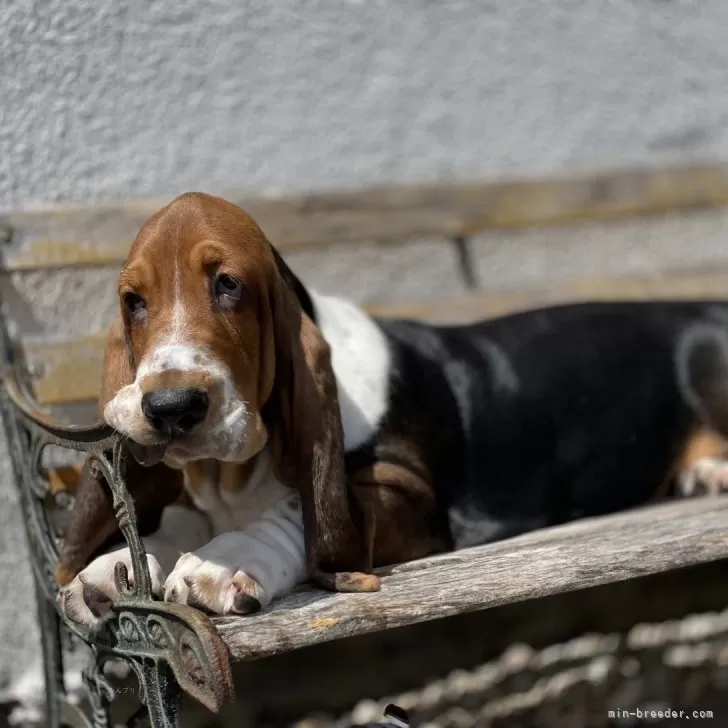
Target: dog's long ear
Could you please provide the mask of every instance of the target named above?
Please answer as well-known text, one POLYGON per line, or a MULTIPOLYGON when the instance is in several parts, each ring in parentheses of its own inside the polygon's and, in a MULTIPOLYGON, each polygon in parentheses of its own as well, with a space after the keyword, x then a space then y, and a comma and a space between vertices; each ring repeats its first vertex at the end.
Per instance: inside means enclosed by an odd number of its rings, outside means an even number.
POLYGON ((331 363, 330 350, 319 329, 304 309, 311 307, 305 290, 275 250, 277 273, 269 294, 275 353, 275 369, 273 389, 263 412, 271 435, 271 445, 277 475, 284 483, 299 490, 302 504, 308 568, 312 580, 321 586, 339 591, 376 591, 379 585, 377 577, 362 572, 370 570, 371 565, 360 516, 348 490, 344 463, 343 438, 336 383, 331 363))
POLYGON ((99 417, 103 419, 103 410, 106 405, 116 394, 121 388, 132 383, 135 376, 135 370, 131 353, 128 344, 123 319, 119 316, 111 324, 106 336, 101 387, 99 398, 99 417))
MULTIPOLYGON (((88 460, 82 468, 76 489, 74 510, 64 536, 64 542, 55 571, 56 580, 61 587, 67 584, 98 554, 116 542, 121 541, 121 535, 113 508, 110 490, 102 477, 93 475, 88 460)), ((164 508, 177 500, 183 489, 182 473, 160 464, 144 468, 132 458, 127 459, 126 483, 134 502, 139 533, 143 536, 151 534, 158 529, 164 508)))
MULTIPOLYGON (((113 509, 110 490, 101 476, 93 476, 88 460, 83 466, 75 494, 74 510, 64 537, 64 544, 56 569, 56 581, 62 586, 72 580, 94 555, 120 537, 120 533, 113 509)), ((164 508, 178 497, 182 488, 182 473, 158 464, 144 468, 133 456, 127 459, 126 484, 134 500, 139 531, 143 536, 157 530, 164 508)), ((101 391, 99 399, 99 416, 103 417, 103 408, 119 389, 133 381, 134 372, 125 339, 123 323, 119 317, 111 326, 107 335, 101 391)))

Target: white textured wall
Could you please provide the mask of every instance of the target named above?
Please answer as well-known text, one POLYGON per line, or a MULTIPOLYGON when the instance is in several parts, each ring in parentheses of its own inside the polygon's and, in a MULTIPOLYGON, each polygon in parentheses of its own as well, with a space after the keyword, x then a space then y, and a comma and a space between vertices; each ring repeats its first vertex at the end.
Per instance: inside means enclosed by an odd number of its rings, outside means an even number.
MULTIPOLYGON (((451 2, 444 0, 255 1, 141 0, 8 0, 0 3, 0 207, 20 206, 32 201, 93 199, 172 194, 192 187, 211 191, 351 187, 377 182, 499 176, 687 158, 728 157, 728 4, 723 0, 518 0, 451 2)), ((705 263, 727 262, 722 246, 728 223, 722 214, 681 226, 666 224, 650 234, 647 248, 635 226, 614 230, 611 239, 623 240, 623 254, 590 254, 577 233, 556 244, 559 257, 544 256, 537 236, 492 236, 477 256, 484 285, 534 283, 601 268, 657 271, 668 248, 670 266, 685 262, 685 235, 705 263), (518 264, 517 250, 527 251, 528 266, 518 264)), ((0 478, 0 686, 28 666, 35 655, 29 602, 32 598, 19 517, 4 467, 0 478)), ((19 317, 39 332, 63 333, 107 317, 110 301, 99 302, 96 290, 114 275, 100 270, 84 288, 65 275, 16 275, 6 293, 19 317)), ((460 290, 450 252, 441 248, 421 271, 426 295, 460 290)), ((331 288, 348 284, 350 271, 321 269, 317 261, 310 275, 331 288)), ((356 290, 360 299, 380 295, 373 283, 370 291, 356 290)), ((542 244, 551 245, 556 234, 549 233, 542 244)))
POLYGON ((30 200, 103 198, 176 192, 189 189, 348 187, 377 181, 476 176, 621 163, 683 154, 709 155, 727 152, 728 4, 721 0, 482 0, 240 1, 155 0, 16 0, 0 3, 0 205, 20 204, 30 200))

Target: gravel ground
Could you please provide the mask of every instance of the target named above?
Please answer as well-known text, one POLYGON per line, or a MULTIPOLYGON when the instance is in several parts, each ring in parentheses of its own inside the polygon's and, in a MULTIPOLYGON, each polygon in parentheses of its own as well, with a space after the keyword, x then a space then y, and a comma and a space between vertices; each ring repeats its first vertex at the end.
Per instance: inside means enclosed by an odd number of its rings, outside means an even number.
POLYGON ((295 728, 341 728, 380 722, 386 703, 394 703, 408 711, 412 727, 438 726, 444 728, 521 728, 547 726, 562 728, 603 728, 652 725, 675 726, 693 724, 699 716, 692 711, 711 711, 714 725, 728 725, 728 609, 722 612, 705 613, 653 624, 638 624, 626 633, 589 634, 537 651, 524 644, 513 644, 499 658, 470 671, 457 670, 442 680, 430 682, 419 689, 381 699, 360 701, 351 712, 337 719, 314 715, 295 724, 295 728), (668 710, 669 719, 660 718, 668 710))

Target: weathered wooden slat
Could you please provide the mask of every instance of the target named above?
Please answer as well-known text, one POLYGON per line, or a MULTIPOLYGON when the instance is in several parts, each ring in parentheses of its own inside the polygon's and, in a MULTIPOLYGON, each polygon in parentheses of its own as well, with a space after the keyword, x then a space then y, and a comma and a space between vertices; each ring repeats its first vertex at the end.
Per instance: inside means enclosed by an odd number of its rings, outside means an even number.
MULTIPOLYGON (((534 180, 388 186, 359 191, 322 193, 274 198, 228 195, 253 215, 274 244, 284 252, 305 248, 364 242, 398 242, 422 236, 463 236, 489 229, 505 229, 568 223, 586 220, 605 220, 726 205, 728 201, 728 168, 721 165, 689 165, 657 168, 611 170, 534 180)), ((147 200, 78 207, 50 207, 0 214, 0 241, 4 241, 2 267, 8 270, 25 270, 48 267, 117 265, 124 259, 130 243, 143 222, 168 200, 147 200)))
POLYGON ((105 333, 94 333, 67 341, 34 341, 24 346, 24 354, 31 372, 37 373, 33 381, 34 393, 39 405, 62 405, 95 400, 100 392, 103 362, 105 333))
POLYGON ((217 618, 216 624, 234 659, 245 660, 258 658, 327 641, 393 628, 549 595, 630 579, 728 557, 728 497, 705 498, 670 503, 601 518, 588 519, 554 528, 537 531, 510 540, 420 560, 383 570, 382 591, 372 594, 334 594, 312 589, 297 592, 255 617, 217 618))
MULTIPOLYGON (((547 289, 487 295, 473 295, 458 300, 412 305, 369 307, 370 312, 377 315, 416 318, 441 323, 461 322, 500 315, 537 306, 582 300, 647 299, 728 299, 728 272, 711 273, 653 278, 624 277, 579 279, 547 289)), ((37 370, 39 374, 34 383, 38 402, 42 405, 57 405, 95 400, 100 388, 104 335, 97 333, 70 341, 52 342, 30 340, 25 344, 24 351, 32 370, 37 370)))
POLYGON ((676 274, 650 278, 634 276, 610 277, 586 277, 564 282, 547 289, 521 290, 484 295, 470 295, 459 299, 435 303, 409 304, 367 307, 372 315, 420 319, 442 324, 467 322, 483 318, 489 318, 537 307, 582 301, 653 300, 728 300, 728 272, 715 271, 710 273, 676 274))

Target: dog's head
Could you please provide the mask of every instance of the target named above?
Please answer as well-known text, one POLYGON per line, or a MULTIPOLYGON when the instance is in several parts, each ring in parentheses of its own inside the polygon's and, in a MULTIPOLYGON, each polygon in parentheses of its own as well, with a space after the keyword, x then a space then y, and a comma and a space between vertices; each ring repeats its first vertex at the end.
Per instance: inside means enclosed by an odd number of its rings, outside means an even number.
POLYGON ((205 195, 189 194, 176 199, 145 224, 134 243, 120 275, 119 290, 121 317, 110 334, 118 340, 106 367, 104 389, 110 396, 103 408, 104 419, 143 448, 163 454, 166 463, 179 468, 191 460, 208 459, 237 462, 247 461, 264 447, 270 435, 262 413, 273 393, 278 363, 289 355, 302 325, 300 307, 284 281, 271 246, 253 220, 239 208, 223 200, 205 195))

